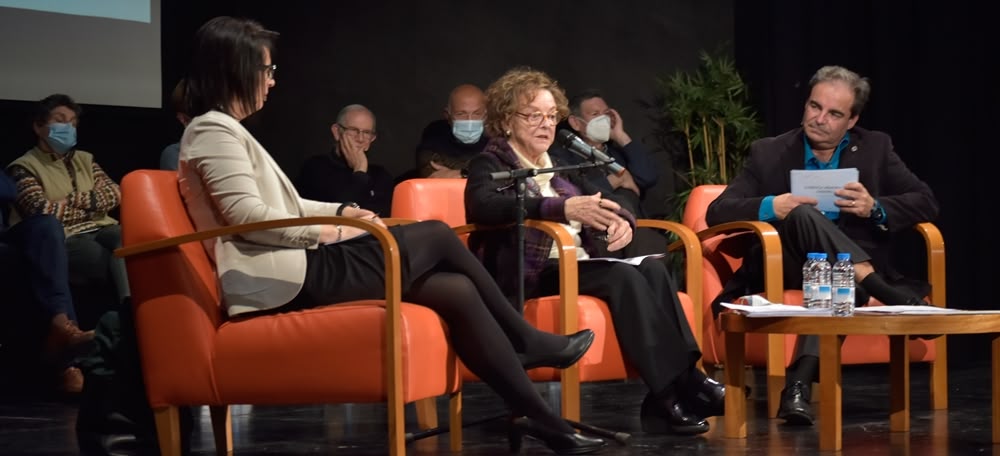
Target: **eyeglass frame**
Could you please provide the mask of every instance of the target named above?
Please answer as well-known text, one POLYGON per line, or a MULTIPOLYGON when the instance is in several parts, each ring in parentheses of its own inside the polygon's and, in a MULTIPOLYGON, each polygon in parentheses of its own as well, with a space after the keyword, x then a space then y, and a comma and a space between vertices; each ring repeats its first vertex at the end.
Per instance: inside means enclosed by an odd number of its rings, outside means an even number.
POLYGON ((338 126, 342 133, 350 134, 357 138, 370 142, 375 140, 377 136, 377 132, 374 130, 362 130, 355 127, 349 127, 339 123, 335 124, 338 126), (365 139, 365 135, 369 137, 368 139, 365 139))
POLYGON ((275 64, 268 64, 262 65, 264 73, 268 80, 273 80, 278 66, 275 64))
POLYGON ((527 124, 528 126, 535 127, 541 126, 543 122, 543 119, 547 119, 551 121, 553 125, 558 125, 560 118, 558 111, 554 111, 548 114, 544 114, 539 111, 537 111, 527 114, 516 111, 513 114, 517 115, 523 119, 527 124), (532 121, 531 118, 539 114, 539 117, 537 121, 532 121))

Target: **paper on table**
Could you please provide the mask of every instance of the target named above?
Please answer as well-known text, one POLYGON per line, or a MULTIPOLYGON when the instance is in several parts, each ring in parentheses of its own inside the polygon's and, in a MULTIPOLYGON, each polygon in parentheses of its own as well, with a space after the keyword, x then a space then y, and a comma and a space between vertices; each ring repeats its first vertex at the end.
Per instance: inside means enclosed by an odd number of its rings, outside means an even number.
POLYGON ((577 262, 597 261, 618 262, 626 263, 630 264, 634 266, 638 266, 644 259, 652 257, 653 258, 661 258, 665 256, 665 253, 660 253, 656 254, 653 254, 621 259, 617 258, 603 257, 593 257, 586 259, 581 259, 577 262))
POLYGON ((817 209, 826 212, 840 212, 839 207, 834 203, 838 198, 833 191, 843 188, 846 183, 858 181, 858 168, 844 168, 842 169, 812 170, 791 170, 790 174, 791 188, 791 194, 798 196, 806 196, 816 198, 818 202, 817 209))
POLYGON ((995 314, 1000 313, 998 310, 967 310, 951 308, 946 308, 931 306, 895 305, 897 306, 872 306, 860 307, 855 309, 855 314, 886 314, 923 315, 974 314, 995 314))
POLYGON ((831 309, 812 309, 801 306, 780 304, 773 303, 769 305, 752 306, 729 303, 720 303, 724 307, 735 310, 745 314, 749 317, 764 317, 787 316, 828 316, 832 315, 831 309))

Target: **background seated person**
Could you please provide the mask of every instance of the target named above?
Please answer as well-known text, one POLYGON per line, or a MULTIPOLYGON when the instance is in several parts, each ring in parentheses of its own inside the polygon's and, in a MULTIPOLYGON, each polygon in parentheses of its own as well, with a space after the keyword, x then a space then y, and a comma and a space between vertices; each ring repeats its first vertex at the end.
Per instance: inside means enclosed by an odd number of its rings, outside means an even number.
POLYGON ((485 95, 479 87, 471 84, 463 84, 456 87, 451 91, 447 105, 444 109, 444 118, 434 121, 427 125, 423 131, 420 143, 416 150, 416 165, 419 177, 444 178, 463 178, 469 161, 481 152, 489 139, 483 134, 484 130, 483 122, 486 114, 485 95))
POLYGON ((115 306, 122 303, 130 294, 124 260, 114 256, 112 251, 121 246, 121 230, 117 220, 108 214, 120 204, 120 188, 101 168, 90 153, 76 149, 78 120, 82 109, 68 95, 54 94, 40 101, 36 109, 33 128, 38 139, 36 146, 7 166, 7 173, 16 181, 17 189, 16 211, 11 211, 11 224, 15 225, 24 217, 45 214, 53 215, 61 222, 66 238, 65 245, 68 257, 71 284, 86 284, 104 280, 110 276, 118 296, 115 306))
POLYGON ((381 166, 369 163, 367 153, 376 138, 375 123, 375 116, 369 109, 359 104, 353 104, 342 108, 330 129, 335 142, 329 153, 313 156, 306 160, 296 182, 297 189, 302 197, 316 201, 354 203, 385 216, 389 214, 394 186, 392 177, 388 171, 381 166))
MULTIPOLYGON (((619 196, 628 211, 640 218, 648 217, 642 203, 646 192, 656 184, 659 178, 658 169, 646 147, 639 141, 633 141, 624 128, 624 122, 617 110, 610 108, 599 91, 589 88, 569 100, 570 115, 562 125, 567 125, 587 144, 605 153, 626 169, 622 175, 616 175, 602 166, 581 171, 587 179, 606 195, 614 194, 619 196)), ((633 240, 624 250, 625 257, 630 257, 663 252, 668 240, 661 231, 644 228, 636 230, 633 240)), ((577 164, 587 160, 560 145, 554 145, 549 153, 568 163, 577 164)))
MULTIPOLYGON (((171 102, 177 120, 185 128, 190 121, 190 117, 186 113, 186 105, 184 99, 184 83, 183 79, 177 83, 172 93, 171 102)), ((176 170, 180 148, 180 143, 176 142, 165 147, 161 153, 159 164, 160 169, 165 170, 176 170)))
MULTIPOLYGON (((17 326, 4 324, 5 334, 26 344, 8 343, 2 345, 14 345, 16 349, 31 352, 17 354, 26 356, 35 355, 33 343, 44 339, 43 364, 46 368, 55 367, 55 379, 57 388, 64 393, 78 393, 82 391, 84 379, 82 372, 76 367, 68 365, 72 358, 82 353, 94 336, 94 331, 82 331, 78 325, 68 281, 68 272, 65 239, 61 223, 52 215, 42 214, 27 218, 8 229, 0 214, 0 262, 3 262, 4 279, 13 290, 8 287, 7 299, 16 299, 23 295, 19 290, 25 283, 14 280, 26 280, 29 293, 23 298, 30 299, 33 305, 31 309, 14 309, 6 315, 16 315, 17 326), (25 333, 25 327, 34 332, 36 326, 23 318, 33 319, 39 312, 48 323, 45 337, 25 333)), ((0 203, 7 205, 14 202, 17 195, 16 186, 12 179, 5 174, 0 173, 0 203)))
MULTIPOLYGON (((607 303, 623 355, 638 372, 649 389, 639 412, 645 430, 689 435, 707 432, 710 425, 703 418, 721 413, 725 387, 707 378, 696 366, 701 355, 678 298, 676 285, 663 261, 648 258, 636 267, 622 262, 580 261, 578 271, 580 293, 600 298, 607 303)), ((487 88, 488 110, 487 128, 492 138, 483 152, 471 162, 465 196, 468 222, 496 226, 516 222, 517 205, 514 182, 492 180, 490 174, 524 168, 547 168, 560 165, 546 153, 555 138, 557 121, 569 111, 563 91, 547 74, 527 68, 513 68, 487 88)), ((594 185, 576 174, 545 173, 526 180, 525 209, 527 218, 548 220, 561 223, 575 236, 578 258, 613 256, 632 240, 634 216, 620 206, 614 194, 605 199, 594 185)), ((518 277, 516 230, 474 232, 468 242, 504 290, 516 290, 523 279, 527 298, 559 294, 557 253, 551 239, 539 230, 528 230, 525 236, 524 259, 525 278, 518 277)))

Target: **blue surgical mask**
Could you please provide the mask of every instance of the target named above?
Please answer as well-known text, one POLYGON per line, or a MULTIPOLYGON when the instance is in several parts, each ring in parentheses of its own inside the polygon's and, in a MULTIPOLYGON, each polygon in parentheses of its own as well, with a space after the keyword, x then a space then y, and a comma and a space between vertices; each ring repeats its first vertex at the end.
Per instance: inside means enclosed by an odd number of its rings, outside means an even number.
POLYGON ((452 120, 452 133, 456 139, 465 144, 473 144, 479 141, 483 133, 483 120, 452 120))
POLYGON ((75 127, 70 123, 52 123, 48 125, 49 131, 46 141, 53 150, 59 154, 65 154, 75 146, 77 142, 77 132, 75 127))

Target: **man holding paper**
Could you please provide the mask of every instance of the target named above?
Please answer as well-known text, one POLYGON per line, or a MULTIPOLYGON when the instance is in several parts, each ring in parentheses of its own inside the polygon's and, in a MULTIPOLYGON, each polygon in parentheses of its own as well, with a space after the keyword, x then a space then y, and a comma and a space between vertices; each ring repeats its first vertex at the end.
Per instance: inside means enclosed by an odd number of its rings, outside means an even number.
MULTIPOLYGON (((887 305, 920 305, 929 287, 925 282, 914 287, 890 267, 889 258, 890 242, 894 233, 909 230, 917 223, 934 220, 938 213, 938 204, 929 186, 910 171, 894 151, 891 139, 887 134, 855 127, 870 94, 869 80, 843 67, 827 66, 818 70, 810 80, 811 93, 805 103, 801 126, 778 136, 758 140, 753 143, 743 170, 708 208, 705 221, 711 226, 736 220, 761 220, 773 224, 780 234, 783 252, 783 280, 786 288, 799 288, 802 282, 801 269, 808 252, 825 252, 833 258, 839 252, 850 252, 856 273, 858 305, 865 305, 870 295, 887 305), (832 206, 820 211, 820 201, 832 184, 832 206)), ((813 420, 809 400, 809 387, 818 375, 818 339, 814 336, 799 337, 778 414, 790 424, 811 424, 813 420)), ((748 253, 742 267, 726 285, 713 304, 716 312, 721 310, 719 303, 744 295, 763 291, 760 250, 758 245, 748 253)))

